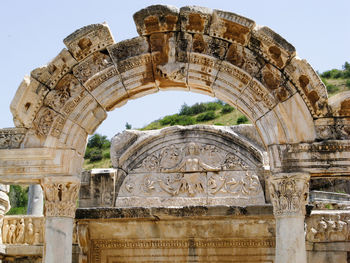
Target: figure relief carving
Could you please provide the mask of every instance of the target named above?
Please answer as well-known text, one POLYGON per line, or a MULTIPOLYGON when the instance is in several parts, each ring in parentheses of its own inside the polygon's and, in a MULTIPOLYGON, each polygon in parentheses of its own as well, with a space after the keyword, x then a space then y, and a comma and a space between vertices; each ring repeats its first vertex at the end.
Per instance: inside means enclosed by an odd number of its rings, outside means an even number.
POLYGON ((38 217, 16 216, 5 216, 2 228, 2 239, 4 244, 20 244, 37 245, 43 243, 43 217, 38 217))
POLYGON ((350 241, 350 216, 347 212, 342 214, 321 214, 313 215, 306 220, 307 227, 306 240, 312 242, 323 242, 346 241, 350 241))
POLYGON ((74 218, 75 216, 76 205, 76 201, 78 197, 79 188, 80 186, 78 182, 59 182, 53 181, 49 180, 44 180, 41 184, 44 192, 45 202, 45 216, 66 217, 70 217, 74 218))
POLYGON ((239 150, 234 147, 229 149, 233 152, 228 152, 215 145, 209 144, 202 144, 195 142, 189 142, 185 144, 174 144, 168 145, 155 151, 139 162, 126 178, 121 188, 125 196, 141 195, 147 197, 155 196, 174 197, 195 197, 202 198, 208 195, 210 197, 229 197, 242 200, 250 200, 249 203, 260 202, 264 202, 263 193, 259 178, 254 169, 248 165, 246 161, 239 157, 239 150))
POLYGON ((310 176, 307 174, 296 173, 294 174, 283 174, 275 176, 271 176, 268 180, 268 184, 272 203, 273 203, 274 212, 275 216, 286 216, 301 215, 305 215, 305 206, 308 200, 309 184, 309 180, 310 176))

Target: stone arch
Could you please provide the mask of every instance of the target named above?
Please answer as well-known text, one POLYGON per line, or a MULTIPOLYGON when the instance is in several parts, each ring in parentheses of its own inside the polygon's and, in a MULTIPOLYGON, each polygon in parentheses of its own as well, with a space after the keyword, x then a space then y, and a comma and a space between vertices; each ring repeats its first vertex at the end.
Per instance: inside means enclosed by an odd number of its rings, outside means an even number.
POLYGON ((296 57, 295 48, 285 40, 269 28, 256 26, 254 21, 232 13, 196 7, 184 7, 180 9, 159 5, 146 8, 136 13, 134 17, 139 37, 115 43, 107 25, 103 24, 91 25, 80 29, 68 36, 64 41, 66 48, 46 66, 33 70, 30 77, 25 77, 18 90, 11 104, 11 108, 16 126, 28 129, 24 144, 25 148, 41 147, 76 150, 79 156, 83 154, 87 135, 92 133, 107 116, 107 112, 121 106, 129 100, 162 90, 177 89, 202 93, 221 99, 241 110, 256 126, 266 146, 280 144, 315 141, 316 135, 314 119, 326 116, 329 112, 327 101, 327 93, 324 85, 307 62, 296 57))

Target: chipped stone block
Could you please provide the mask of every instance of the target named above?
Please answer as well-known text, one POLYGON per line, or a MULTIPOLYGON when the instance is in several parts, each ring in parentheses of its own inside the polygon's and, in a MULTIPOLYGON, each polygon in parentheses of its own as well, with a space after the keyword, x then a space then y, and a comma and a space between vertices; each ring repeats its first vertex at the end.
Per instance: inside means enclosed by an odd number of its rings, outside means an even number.
POLYGON ((49 64, 39 68, 35 69, 31 72, 31 76, 38 81, 43 84, 47 86, 48 88, 53 89, 61 78, 66 74, 72 70, 73 66, 77 64, 77 61, 75 60, 67 49, 63 49, 49 64))
POLYGON ((238 67, 244 70, 248 73, 253 77, 258 77, 261 69, 265 64, 264 59, 258 56, 252 52, 252 51, 245 47, 236 43, 231 43, 229 47, 225 56, 225 60, 238 67))
POLYGON ((329 104, 331 111, 332 115, 335 117, 350 117, 350 91, 344 91, 334 96, 329 99, 329 104))
POLYGON ((82 61, 77 65, 73 68, 73 74, 83 85, 91 78, 96 74, 103 70, 104 69, 109 67, 114 64, 113 63, 109 55, 107 55, 101 52, 96 52, 82 61))
POLYGON ((149 35, 153 33, 173 31, 178 31, 179 27, 178 19, 179 13, 179 9, 173 6, 159 5, 152 5, 135 13, 133 16, 136 25, 137 31, 140 35, 149 35))
POLYGON ((192 48, 192 52, 194 52, 208 55, 221 60, 223 59, 225 55, 228 48, 229 43, 226 41, 208 36, 200 34, 194 34, 193 37, 192 48))
POLYGON ((249 44, 249 48, 255 51, 260 55, 266 59, 280 69, 283 69, 286 65, 296 54, 296 50, 292 45, 279 35, 269 28, 264 26, 265 27, 256 27, 252 32, 252 36, 249 44))
POLYGON ((220 69, 221 61, 209 56, 191 52, 190 57, 188 75, 188 84, 190 88, 190 91, 206 94, 205 95, 213 96, 212 86, 218 73, 220 69))
POLYGON ((262 69, 261 72, 260 81, 264 86, 268 88, 271 94, 279 101, 285 101, 295 93, 296 93, 296 89, 293 84, 289 82, 286 78, 280 71, 270 64, 266 64, 262 69))
POLYGON ((193 33, 208 34, 209 32, 209 28, 213 11, 211 9, 203 7, 193 6, 186 6, 180 8, 180 13, 181 31, 184 32, 193 33))
POLYGON ((255 22, 249 19, 234 13, 227 12, 219 10, 213 10, 212 18, 209 35, 215 37, 221 38, 226 40, 230 42, 235 42, 245 46, 248 43, 251 30, 255 27, 255 22))
POLYGON ((332 139, 336 139, 335 122, 336 121, 332 118, 322 118, 314 120, 316 132, 317 139, 326 140, 332 139))
POLYGON ((294 57, 290 62, 284 69, 285 74, 290 78, 292 82, 297 88, 311 112, 312 112, 313 116, 322 117, 328 114, 328 107, 327 109, 328 97, 327 90, 324 84, 318 75, 313 69, 307 61, 294 57))
POLYGON ((144 36, 135 38, 122 41, 108 48, 108 50, 111 55, 113 61, 117 67, 120 74, 121 80, 128 94, 129 98, 133 99, 144 96, 144 95, 153 93, 159 91, 154 81, 153 72, 153 68, 149 45, 147 40, 144 36))
POLYGON ((108 46, 114 44, 114 40, 112 35, 107 24, 103 23, 104 24, 95 24, 86 26, 79 29, 74 32, 65 38, 63 42, 76 60, 79 61, 83 60, 84 58, 97 51, 103 50, 108 46))
POLYGON ((36 80, 29 76, 25 76, 24 79, 17 90, 15 96, 11 102, 10 109, 13 115, 15 125, 18 127, 22 127, 31 128, 34 119, 36 114, 39 110, 43 103, 45 97, 48 92, 47 88, 36 80))
POLYGON ((110 111, 127 103, 129 96, 123 84, 119 73, 116 67, 114 65, 101 71, 88 80, 84 85, 87 89, 92 95, 106 111, 110 111))

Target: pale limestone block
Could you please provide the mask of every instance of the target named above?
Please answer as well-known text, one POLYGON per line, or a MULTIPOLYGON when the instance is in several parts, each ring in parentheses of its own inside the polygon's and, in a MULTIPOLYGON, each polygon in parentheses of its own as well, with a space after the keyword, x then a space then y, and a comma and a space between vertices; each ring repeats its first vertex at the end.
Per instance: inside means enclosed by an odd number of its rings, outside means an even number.
POLYGON ((242 45, 247 45, 250 35, 251 30, 255 27, 255 22, 245 17, 236 14, 219 10, 214 10, 212 16, 212 20, 211 22, 209 35, 215 37, 219 38, 224 39, 230 42, 234 42, 238 43, 242 45))
POLYGON ((33 215, 42 216, 43 214, 43 204, 44 206, 43 199, 43 194, 41 186, 37 184, 33 184, 29 186, 28 195, 28 203, 27 214, 29 215, 33 215))
POLYGON ((114 44, 114 40, 112 35, 107 24, 103 23, 104 24, 94 24, 83 27, 77 30, 65 38, 63 42, 73 56, 78 62, 82 60, 86 57, 93 53, 104 49, 108 46, 114 44))
POLYGON ((186 6, 180 8, 180 13, 181 31, 184 32, 193 33, 208 34, 209 32, 209 28, 213 11, 212 9, 204 7, 194 6, 186 6))
POLYGON ((116 107, 120 107, 126 104, 128 100, 129 96, 123 84, 119 73, 114 65, 105 69, 98 73, 92 78, 85 83, 84 85, 87 89, 92 95, 106 111, 110 111, 116 108, 116 107))
POLYGON ((192 39, 192 48, 191 52, 193 52, 207 55, 221 60, 224 59, 226 53, 229 45, 229 42, 213 37, 208 36, 206 35, 198 34, 194 34, 192 39))
POLYGON ((216 76, 220 70, 221 62, 220 60, 213 58, 209 56, 197 53, 192 52, 190 55, 189 67, 188 72, 188 79, 187 81, 191 91, 202 93, 206 95, 214 96, 213 92, 211 87, 215 80, 216 76))
POLYGON ((316 133, 313 119, 308 108, 302 98, 299 94, 296 94, 289 99, 283 102, 278 104, 273 110, 280 119, 283 120, 283 126, 289 143, 308 142, 314 141, 316 137, 316 133))
POLYGON ((280 144, 284 144, 288 142, 287 131, 286 131, 284 126, 278 115, 277 116, 275 111, 270 111, 267 113, 255 122, 256 125, 259 132, 260 133, 265 145, 280 144))
POLYGON ((20 148, 28 130, 24 128, 2 128, 4 129, 0 129, 0 149, 7 149, 20 148))
POLYGON ((278 34, 269 28, 265 26, 257 26, 251 31, 252 35, 249 44, 249 48, 255 51, 260 55, 266 59, 271 63, 280 69, 283 69, 288 63, 296 54, 295 48, 288 42, 278 34))
POLYGON ((11 113, 13 114, 14 122, 16 126, 30 128, 32 127, 32 123, 36 115, 40 108, 43 104, 43 100, 48 92, 48 89, 43 85, 34 79, 28 76, 25 76, 24 79, 17 90, 15 96, 12 101, 10 107, 11 113))
POLYGON ((350 91, 344 91, 334 96, 329 99, 329 104, 331 111, 332 115, 335 117, 349 117, 350 115, 350 91))
POLYGON ((53 89, 61 78, 66 74, 70 72, 73 67, 78 62, 73 58, 71 54, 67 49, 63 49, 53 60, 46 65, 42 67, 35 69, 31 72, 31 76, 38 81, 43 84, 47 86, 48 88, 53 89))
POLYGON ((307 251, 307 262, 310 263, 328 262, 331 263, 346 263, 349 261, 347 260, 348 256, 347 255, 348 253, 344 251, 307 251))
POLYGON ((41 178, 45 177, 49 174, 50 176, 59 175, 70 175, 75 176, 81 172, 83 161, 83 157, 75 152, 75 150, 67 149, 39 148, 28 148, 24 149, 0 150, 0 181, 6 183, 10 182, 14 184, 34 184, 38 183, 41 178))
POLYGON ((133 15, 133 18, 136 26, 137 32, 141 35, 149 35, 153 33, 172 31, 179 31, 179 10, 177 7, 165 5, 152 5, 140 10, 133 15))
POLYGON ((318 75, 306 60, 295 57, 290 62, 284 69, 285 74, 290 78, 292 82, 297 88, 311 112, 313 116, 322 117, 328 114, 328 110, 327 106, 328 102, 328 96, 326 87, 318 75))

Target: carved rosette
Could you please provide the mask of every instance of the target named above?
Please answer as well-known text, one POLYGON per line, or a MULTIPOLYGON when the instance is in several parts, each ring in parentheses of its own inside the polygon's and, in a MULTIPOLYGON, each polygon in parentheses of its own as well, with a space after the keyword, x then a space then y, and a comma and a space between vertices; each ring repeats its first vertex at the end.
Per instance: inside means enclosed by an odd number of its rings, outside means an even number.
POLYGON ((76 203, 80 186, 80 182, 78 180, 74 179, 67 180, 66 178, 63 180, 56 179, 52 180, 51 178, 45 178, 41 183, 44 192, 45 204, 44 208, 45 216, 54 217, 68 217, 75 218, 76 203))
POLYGON ((289 174, 279 174, 274 176, 270 176, 268 180, 268 185, 270 193, 271 200, 273 205, 274 213, 276 217, 303 216, 305 215, 305 207, 307 203, 308 199, 309 187, 309 183, 310 175, 305 173, 293 173, 289 174))

